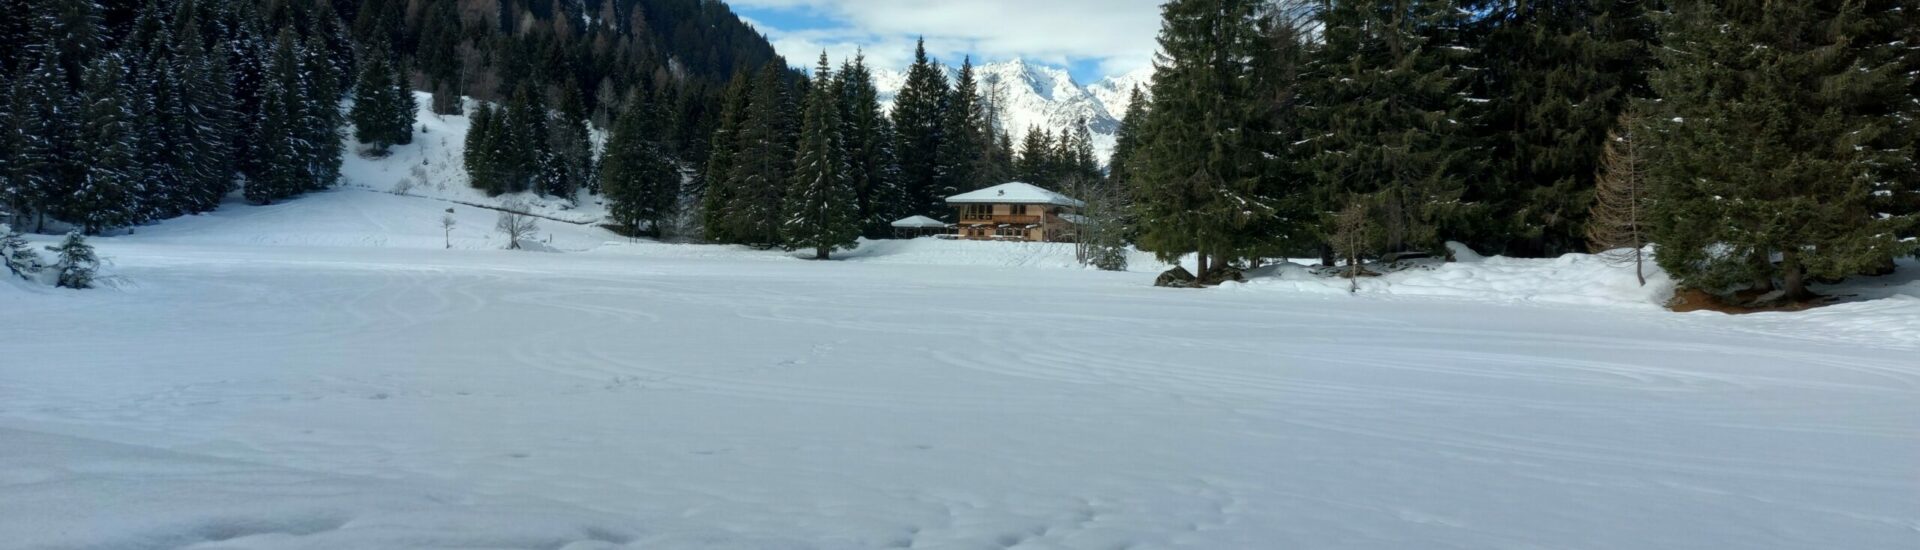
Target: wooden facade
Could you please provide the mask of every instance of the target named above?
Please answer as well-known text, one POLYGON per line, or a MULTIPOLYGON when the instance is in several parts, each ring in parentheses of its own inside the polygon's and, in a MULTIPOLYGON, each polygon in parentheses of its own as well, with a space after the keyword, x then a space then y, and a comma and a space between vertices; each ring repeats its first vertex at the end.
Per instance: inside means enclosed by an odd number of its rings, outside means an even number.
POLYGON ((1072 240, 1075 225, 1071 221, 1083 202, 1027 184, 1015 182, 951 197, 947 201, 955 210, 954 238, 971 240, 996 240, 1042 242, 1066 242, 1072 240))

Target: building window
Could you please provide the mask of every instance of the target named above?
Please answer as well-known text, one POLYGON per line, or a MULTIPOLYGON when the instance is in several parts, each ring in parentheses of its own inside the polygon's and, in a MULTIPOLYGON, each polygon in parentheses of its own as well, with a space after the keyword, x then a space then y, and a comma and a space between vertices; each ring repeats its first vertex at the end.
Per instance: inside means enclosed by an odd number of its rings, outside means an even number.
POLYGON ((993 218, 992 205, 986 204, 966 204, 961 207, 962 213, 962 218, 968 220, 989 220, 993 218))

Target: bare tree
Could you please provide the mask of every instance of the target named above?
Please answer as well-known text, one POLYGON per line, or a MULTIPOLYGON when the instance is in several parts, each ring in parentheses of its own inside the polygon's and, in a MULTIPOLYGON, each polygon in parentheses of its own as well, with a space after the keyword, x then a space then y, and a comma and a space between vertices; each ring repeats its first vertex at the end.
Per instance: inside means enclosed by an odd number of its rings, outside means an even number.
POLYGON ((446 241, 445 248, 451 249, 450 234, 457 222, 454 213, 454 209, 450 207, 445 211, 440 221, 446 241))
POLYGON ((1380 237, 1380 228, 1371 215, 1370 209, 1364 201, 1354 197, 1335 217, 1335 230, 1332 240, 1336 253, 1345 261, 1347 266, 1343 276, 1350 279, 1350 293, 1357 292, 1359 278, 1367 273, 1361 265, 1362 258, 1374 251, 1376 242, 1380 237))
POLYGON ((537 218, 527 214, 528 206, 525 202, 516 199, 505 202, 501 205, 496 225, 496 229, 506 235, 510 241, 506 249, 512 250, 521 248, 520 240, 528 238, 538 229, 537 218))
POLYGON ((1601 170, 1597 175, 1594 202, 1590 208, 1586 231, 1590 251, 1618 265, 1633 264, 1640 284, 1646 285, 1644 250, 1649 241, 1643 226, 1647 200, 1643 158, 1636 143, 1633 130, 1638 122, 1636 114, 1630 110, 1621 114, 1603 149, 1601 170))

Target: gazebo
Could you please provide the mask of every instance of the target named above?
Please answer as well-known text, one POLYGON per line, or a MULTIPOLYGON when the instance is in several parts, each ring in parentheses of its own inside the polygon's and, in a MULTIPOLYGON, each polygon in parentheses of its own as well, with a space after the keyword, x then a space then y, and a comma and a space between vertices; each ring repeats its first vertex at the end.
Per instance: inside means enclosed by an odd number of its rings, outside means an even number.
POLYGON ((910 217, 895 221, 890 224, 896 238, 908 239, 927 236, 937 236, 945 234, 948 228, 948 223, 920 215, 910 217))

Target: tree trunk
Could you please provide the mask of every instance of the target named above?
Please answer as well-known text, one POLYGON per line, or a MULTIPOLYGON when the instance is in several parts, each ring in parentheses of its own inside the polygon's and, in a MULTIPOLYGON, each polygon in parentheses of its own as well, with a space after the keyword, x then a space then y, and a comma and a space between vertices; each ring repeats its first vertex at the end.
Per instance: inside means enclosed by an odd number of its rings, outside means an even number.
POLYGON ((1337 266, 1337 261, 1333 247, 1323 242, 1320 246, 1320 259, 1323 266, 1331 268, 1337 266))
POLYGON ((1767 293, 1773 291, 1775 287, 1772 277, 1771 261, 1769 253, 1765 251, 1756 251, 1750 260, 1753 264, 1755 271, 1754 279, 1752 283, 1752 290, 1757 293, 1767 293))
POLYGON ((1812 295, 1807 289, 1803 268, 1798 261, 1799 252, 1793 249, 1789 249, 1784 252, 1781 268, 1783 276, 1785 298, 1790 302, 1799 302, 1811 299, 1812 295))
POLYGON ((1205 280, 1208 272, 1208 256, 1204 250, 1196 247, 1196 271, 1195 275, 1198 280, 1205 280))
POLYGON ((1640 286, 1645 287, 1647 282, 1644 270, 1644 247, 1634 249, 1633 253, 1638 280, 1640 286))
POLYGON ((829 259, 830 253, 830 248, 826 247, 817 247, 815 259, 818 260, 825 260, 829 259))

